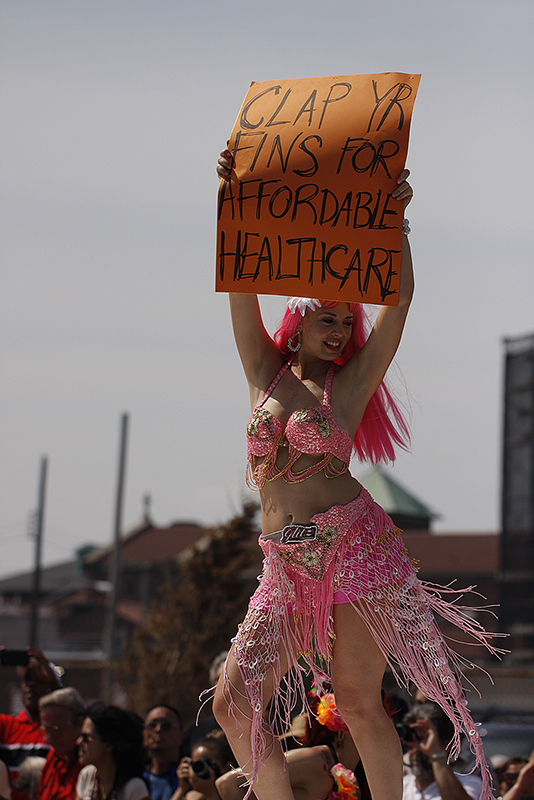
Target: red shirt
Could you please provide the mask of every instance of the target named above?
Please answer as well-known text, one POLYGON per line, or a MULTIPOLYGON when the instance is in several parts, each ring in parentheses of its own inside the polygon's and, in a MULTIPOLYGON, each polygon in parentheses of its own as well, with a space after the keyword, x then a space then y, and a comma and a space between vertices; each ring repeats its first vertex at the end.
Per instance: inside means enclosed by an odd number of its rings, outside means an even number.
MULTIPOLYGON (((8 766, 12 782, 18 779, 19 765, 27 756, 37 756, 46 757, 51 748, 50 744, 46 742, 43 734, 40 729, 39 724, 34 722, 25 709, 15 716, 7 714, 0 714, 0 757, 8 766)), ((21 795, 13 788, 12 796, 13 800, 20 800, 27 797, 27 794, 21 795)))
POLYGON ((77 748, 69 758, 58 755, 53 749, 49 752, 39 781, 38 796, 39 800, 74 800, 76 793, 76 785, 81 766, 78 759, 77 748))

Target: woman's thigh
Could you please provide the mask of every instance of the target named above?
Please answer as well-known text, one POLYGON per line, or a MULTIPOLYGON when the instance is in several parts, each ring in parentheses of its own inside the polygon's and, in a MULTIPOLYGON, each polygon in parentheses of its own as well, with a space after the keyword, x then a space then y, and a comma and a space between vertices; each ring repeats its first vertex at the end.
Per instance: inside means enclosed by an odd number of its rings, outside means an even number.
POLYGON ((332 678, 337 707, 344 706, 348 712, 347 704, 353 711, 362 710, 367 706, 381 706, 381 687, 386 665, 386 660, 365 623, 354 607, 349 603, 341 603, 333 606, 334 626, 336 637, 333 650, 332 667, 332 678))
MULTIPOLYGON (((251 716, 251 704, 258 699, 252 697, 253 690, 246 686, 243 671, 237 662, 233 646, 217 685, 214 700, 214 713, 221 725, 220 716, 227 716, 229 705, 238 710, 249 720, 251 716)), ((284 645, 281 641, 278 647, 278 659, 275 665, 266 662, 262 665, 255 663, 254 668, 259 670, 262 675, 261 686, 261 698, 264 711, 276 691, 281 680, 288 670, 288 661, 284 645)), ((261 662, 263 651, 258 642, 265 632, 260 625, 254 632, 255 642, 249 647, 251 662, 261 662)), ((248 666, 244 664, 245 672, 248 666)), ((257 684, 256 680, 250 683, 257 684)))

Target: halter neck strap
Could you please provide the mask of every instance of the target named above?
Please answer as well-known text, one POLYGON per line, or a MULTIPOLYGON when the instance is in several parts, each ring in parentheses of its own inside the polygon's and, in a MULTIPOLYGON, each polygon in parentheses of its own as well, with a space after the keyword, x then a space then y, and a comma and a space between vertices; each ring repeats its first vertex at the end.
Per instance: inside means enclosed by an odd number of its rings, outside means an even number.
POLYGON ((323 400, 323 405, 327 407, 331 407, 331 392, 333 379, 334 375, 335 366, 336 365, 332 364, 328 371, 325 380, 323 400))
POLYGON ((287 361, 282 367, 277 374, 271 383, 261 401, 256 408, 260 408, 264 404, 271 394, 283 375, 291 365, 291 361, 287 361))
MULTIPOLYGON (((327 407, 331 407, 331 391, 335 368, 333 363, 326 374, 323 397, 323 405, 327 407)), ((290 366, 292 362, 288 361, 283 365, 269 386, 257 408, 261 407, 271 395, 279 381, 290 366)))

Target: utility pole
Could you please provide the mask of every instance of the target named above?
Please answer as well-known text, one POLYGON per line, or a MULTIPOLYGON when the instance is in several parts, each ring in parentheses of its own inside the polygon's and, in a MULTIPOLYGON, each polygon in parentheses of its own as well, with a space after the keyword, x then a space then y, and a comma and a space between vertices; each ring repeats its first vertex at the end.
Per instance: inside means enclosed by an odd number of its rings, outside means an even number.
POLYGON ((40 466, 40 473, 38 497, 38 506, 36 518, 36 526, 34 535, 35 541, 35 548, 33 580, 32 598, 30 623, 29 642, 30 647, 36 648, 38 643, 38 612, 40 597, 41 550, 44 525, 44 517, 46 486, 47 468, 48 460, 46 456, 42 456, 40 466))
POLYGON ((119 452, 119 465, 116 496, 112 561, 108 573, 111 584, 110 607, 109 605, 105 646, 109 668, 105 674, 104 696, 110 703, 111 676, 111 665, 115 663, 118 657, 117 624, 117 606, 119 595, 120 573, 120 536, 122 528, 122 516, 125 476, 128 427, 129 414, 123 413, 121 420, 120 445, 119 452))

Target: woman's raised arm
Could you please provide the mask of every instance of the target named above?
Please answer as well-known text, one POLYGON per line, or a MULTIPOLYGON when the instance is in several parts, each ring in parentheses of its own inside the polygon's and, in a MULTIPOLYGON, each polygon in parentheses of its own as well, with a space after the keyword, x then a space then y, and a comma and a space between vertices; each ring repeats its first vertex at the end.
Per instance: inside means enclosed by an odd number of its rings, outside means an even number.
POLYGON ((267 332, 264 326, 257 296, 244 294, 230 294, 230 306, 235 340, 249 385, 253 407, 257 404, 258 396, 264 393, 274 377, 284 363, 284 359, 279 349, 267 332))
MULTIPOLYGON (((411 252, 407 234, 403 232, 402 241, 399 295, 398 306, 383 306, 378 314, 372 330, 365 345, 344 365, 337 378, 337 384, 347 401, 348 405, 354 403, 356 396, 366 404, 379 386, 399 346, 414 289, 414 281, 411 252)), ((407 180, 410 171, 404 170, 399 177, 397 189, 391 194, 406 208, 413 195, 413 191, 407 180)))

